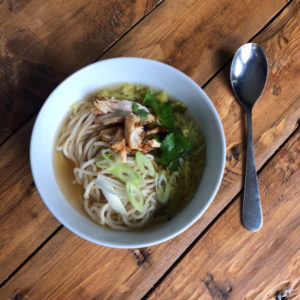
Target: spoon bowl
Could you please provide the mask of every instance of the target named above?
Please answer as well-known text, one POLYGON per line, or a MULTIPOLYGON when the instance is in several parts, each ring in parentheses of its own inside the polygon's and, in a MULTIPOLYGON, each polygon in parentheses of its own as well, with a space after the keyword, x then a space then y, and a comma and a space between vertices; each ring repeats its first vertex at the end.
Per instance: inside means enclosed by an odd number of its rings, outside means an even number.
POLYGON ((240 47, 233 58, 230 75, 231 84, 235 95, 238 100, 245 109, 249 109, 251 110, 254 105, 261 95, 264 89, 266 83, 268 68, 266 56, 264 50, 258 45, 253 43, 249 43, 240 47))
POLYGON ((261 95, 264 89, 267 80, 268 68, 266 56, 263 49, 258 45, 251 42, 240 47, 234 56, 231 67, 230 77, 232 88, 237 99, 245 110, 247 117, 247 154, 246 167, 243 202, 242 219, 244 227, 251 231, 256 231, 260 229, 263 223, 262 212, 255 164, 252 131, 252 108, 261 95))

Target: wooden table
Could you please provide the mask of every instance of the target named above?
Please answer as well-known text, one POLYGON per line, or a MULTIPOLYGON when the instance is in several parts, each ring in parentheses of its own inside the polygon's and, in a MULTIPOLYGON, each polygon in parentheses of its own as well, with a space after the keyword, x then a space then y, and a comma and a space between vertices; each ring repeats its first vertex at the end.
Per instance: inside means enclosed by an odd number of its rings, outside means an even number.
POLYGON ((108 1, 18 0, 0 1, 0 226, 0 299, 151 299, 299 299, 300 293, 300 89, 300 0, 163 0, 108 1), (31 175, 28 152, 31 130, 37 112, 53 88, 72 72, 96 60, 118 56, 132 56, 145 57, 165 62, 184 72, 202 86, 213 102, 223 123, 227 145, 226 167, 221 187, 211 206, 196 224, 176 238, 154 247, 131 250, 111 249, 92 244, 72 234, 53 217, 39 197, 31 175), (264 218, 264 227, 257 233, 248 232, 241 224, 240 215, 245 153, 245 115, 233 97, 229 82, 229 66, 235 50, 248 41, 256 42, 266 50, 269 66, 268 82, 262 97, 253 110, 255 152, 264 218))

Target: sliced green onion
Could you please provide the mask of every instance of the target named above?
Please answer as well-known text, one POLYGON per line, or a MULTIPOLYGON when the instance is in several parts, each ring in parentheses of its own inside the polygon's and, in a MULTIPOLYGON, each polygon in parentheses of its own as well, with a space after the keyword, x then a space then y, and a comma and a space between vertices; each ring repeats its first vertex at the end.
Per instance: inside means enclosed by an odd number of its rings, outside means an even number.
POLYGON ((167 203, 170 193, 170 184, 167 179, 167 174, 165 170, 163 170, 157 178, 156 181, 156 192, 158 199, 159 202, 163 204, 167 203))
POLYGON ((130 183, 138 186, 142 184, 143 183, 143 179, 140 174, 139 174, 129 166, 124 164, 119 163, 112 166, 110 170, 112 174, 118 178, 122 181, 126 183, 130 183))
POLYGON ((104 149, 101 151, 101 155, 99 157, 99 161, 96 162, 96 166, 102 169, 106 169, 111 167, 115 164, 120 162, 120 159, 116 153, 110 149, 104 149))
POLYGON ((136 161, 137 165, 140 170, 144 175, 148 175, 152 177, 154 177, 156 174, 156 172, 153 165, 151 161, 148 157, 144 155, 140 152, 137 152, 136 155, 136 161))
POLYGON ((117 153, 113 151, 110 149, 103 149, 101 152, 102 157, 107 160, 113 163, 120 162, 120 158, 118 157, 117 153))
POLYGON ((111 167, 111 165, 108 160, 102 159, 104 160, 100 160, 96 162, 96 166, 101 169, 106 169, 111 167))
POLYGON ((126 183, 126 188, 129 200, 134 208, 141 212, 144 210, 144 198, 142 193, 139 188, 135 186, 136 185, 130 183, 126 183))

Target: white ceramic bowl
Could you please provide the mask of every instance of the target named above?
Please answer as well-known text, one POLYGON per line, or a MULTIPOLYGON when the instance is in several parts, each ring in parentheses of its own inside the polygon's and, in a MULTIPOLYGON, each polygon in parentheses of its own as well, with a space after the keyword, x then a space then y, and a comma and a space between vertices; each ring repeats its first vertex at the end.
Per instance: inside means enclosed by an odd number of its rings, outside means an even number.
POLYGON ((52 213, 63 225, 76 234, 85 239, 101 245, 119 248, 136 248, 154 245, 172 238, 185 230, 201 217, 213 200, 219 187, 223 175, 225 160, 225 140, 221 122, 215 109, 209 98, 197 84, 183 73, 168 65, 156 61, 140 58, 115 58, 98 62, 87 66, 70 76, 59 85, 50 95, 41 109, 35 122, 31 138, 30 153, 31 168, 35 183, 43 201, 52 213), (122 232, 103 228, 75 210, 64 196, 56 183, 53 167, 53 157, 54 143, 58 128, 72 104, 80 100, 88 94, 108 85, 121 82, 133 82, 164 89, 187 105, 189 112, 199 125, 205 136, 206 148, 206 166, 200 184, 192 201, 177 215, 171 220, 165 223, 137 231, 122 232))

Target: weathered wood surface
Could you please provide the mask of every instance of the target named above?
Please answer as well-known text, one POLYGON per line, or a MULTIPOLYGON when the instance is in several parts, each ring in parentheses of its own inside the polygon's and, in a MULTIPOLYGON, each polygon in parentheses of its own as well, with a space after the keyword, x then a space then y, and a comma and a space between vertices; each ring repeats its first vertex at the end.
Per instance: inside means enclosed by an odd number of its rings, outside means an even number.
MULTIPOLYGON (((10 216, 0 221, 0 225, 6 226, 7 231, 4 237, 0 239, 1 256, 2 258, 0 266, 0 282, 4 280, 27 256, 35 250, 37 245, 42 243, 51 230, 58 225, 56 221, 52 221, 52 225, 45 228, 38 222, 23 222, 23 230, 27 232, 27 236, 32 242, 27 244, 22 233, 15 224, 20 219, 28 220, 23 215, 32 207, 35 202, 30 197, 28 193, 26 198, 14 188, 22 185, 23 190, 30 190, 30 185, 33 181, 30 172, 29 162, 27 153, 21 156, 18 152, 16 157, 11 156, 10 164, 3 162, 7 171, 3 177, 3 193, 0 194, 0 199, 5 207, 23 205, 21 210, 14 209, 10 211, 10 216), (17 170, 13 161, 17 161, 24 167, 24 176, 18 179, 13 176, 17 170), (7 240, 11 241, 9 247, 2 247, 7 240), (13 261, 5 259, 7 255, 15 257, 13 261), (11 187, 9 193, 4 193, 7 186, 11 187), (34 234, 38 229, 39 235, 34 234), (23 210, 23 214, 19 213, 23 210)), ((255 24, 256 28, 246 34, 239 32, 240 35, 239 40, 246 39, 250 39, 255 29, 263 27, 263 24, 269 20, 274 13, 274 9, 278 8, 284 4, 284 1, 271 2, 275 4, 264 13, 265 19, 259 19, 261 24, 255 24)), ((11 138, 10 145, 25 143, 27 146, 30 136, 30 126, 26 129, 22 129, 19 135, 11 138)), ((172 18, 174 23, 178 14, 178 10, 181 6, 172 7, 173 11, 163 7, 163 3, 149 15, 146 19, 151 17, 156 10, 163 10, 164 16, 162 19, 172 18)), ((224 2, 219 8, 225 11, 230 10, 232 16, 240 16, 240 11, 235 8, 234 0, 232 3, 233 7, 224 2)), ((196 64, 192 64, 195 70, 205 69, 211 54, 205 57, 204 61, 198 60, 196 64)), ((254 26, 252 20, 255 16, 256 12, 255 8, 253 13, 249 13, 244 19, 244 23, 249 27, 254 26)), ((157 23, 157 17, 149 23, 141 22, 136 28, 140 26, 150 28, 157 23)), ((171 45, 176 43, 176 36, 169 35, 167 44, 171 45)), ((215 47, 220 48, 224 41, 219 39, 220 46, 216 41, 210 51, 215 51, 215 47)), ((51 222, 52 218, 47 211, 40 214, 48 217, 45 223, 51 222)), ((169 25, 160 22, 161 30, 167 30, 169 25)), ((187 11, 192 11, 198 4, 190 5, 187 7, 187 11)), ((217 29, 212 22, 209 28, 213 33, 217 29)), ((9 148, 0 149, 4 158, 9 148)), ((214 74, 206 72, 206 77, 203 81, 207 80, 214 74)), ((202 44, 199 50, 200 52, 205 50, 206 44, 202 44)), ((204 228, 212 218, 208 218, 203 224, 204 228)), ((214 15, 209 15, 204 17, 212 20, 214 15)), ((199 37, 203 41, 206 37, 206 33, 199 37)), ((179 254, 185 247, 183 241, 182 248, 178 249, 179 254)), ((256 2, 250 5, 249 1, 248 7, 257 6, 256 2)), ((215 211, 221 210, 222 206, 218 206, 215 211)), ((208 10, 207 14, 215 13, 214 11, 208 10)), ((223 25, 218 23, 220 31, 223 25)), ((231 34, 228 38, 228 44, 231 40, 231 34)), ((192 47, 189 51, 194 51, 193 45, 189 45, 192 47)), ((46 210, 41 202, 39 206, 46 210)), ((227 202, 232 195, 228 194, 227 202)), ((210 94, 218 99, 218 95, 210 94)), ((147 35, 142 40, 147 41, 147 35)), ((174 63, 178 61, 173 57, 174 63)), ((216 71, 217 66, 211 71, 216 71)), ((193 22, 199 22, 198 18, 193 22)), ((229 129, 227 135, 231 135, 229 129)), ((227 96, 231 97, 230 91, 227 96)), ((79 62, 82 57, 77 58, 79 62)), ((183 4, 178 0, 178 4, 183 4)), ((236 38, 239 33, 235 33, 236 38)), ((153 5, 157 4, 153 1, 153 5)), ((180 61, 180 56, 177 60, 180 61)), ((135 47, 133 46, 133 52, 135 47)))
MULTIPOLYGON (((122 297, 128 299, 141 298, 166 271, 200 233, 216 216, 227 203, 239 192, 241 187, 242 159, 244 153, 242 131, 241 110, 234 99, 225 79, 228 73, 226 69, 208 84, 206 90, 215 104, 222 119, 228 144, 226 173, 219 194, 205 215, 192 227, 177 238, 156 247, 131 251, 108 249, 94 245, 75 236, 63 228, 10 279, 1 290, 3 297, 12 297, 16 295, 27 295, 33 298, 45 297, 70 299, 80 297, 105 299, 122 297)), ((298 5, 300 1, 295 1, 257 39, 266 50, 271 66, 269 81, 262 99, 257 103, 261 107, 254 110, 254 135, 257 160, 257 166, 261 167, 274 152, 295 129, 300 110, 299 103, 299 88, 295 87, 299 73, 299 42, 297 24, 298 5), (273 90, 280 83, 280 96, 273 90), (282 44, 281 39, 287 42, 282 44), (260 116, 263 119, 258 122, 260 116)), ((239 221, 239 213, 235 216, 239 221)))
POLYGON ((125 56, 136 56, 149 58, 165 62, 179 69, 195 80, 198 84, 202 85, 230 59, 238 47, 245 43, 267 24, 267 23, 288 1, 277 0, 269 1, 263 0, 225 1, 213 0, 207 1, 183 0, 175 0, 171 1, 165 1, 145 19, 113 47, 102 58, 125 56))
MULTIPOLYGON (((0 1, 0 143, 34 113, 38 110, 48 94, 65 76, 95 59, 134 25, 161 2, 161 0, 145 1, 85 1, 70 2, 66 1, 0 1)), ((59 225, 45 207, 36 191, 31 174, 29 163, 29 142, 33 121, 31 121, 0 148, 0 226, 5 229, 0 239, 0 283, 41 244, 59 225)))
POLYGON ((300 127, 284 147, 277 153, 259 175, 259 183, 261 190, 264 224, 261 230, 256 233, 251 233, 242 227, 237 217, 240 212, 241 197, 237 198, 226 211, 192 249, 175 267, 155 290, 150 295, 149 299, 170 299, 170 295, 175 299, 236 299, 255 300, 300 299, 300 241, 299 237, 300 221, 300 127))
POLYGON ((0 1, 0 139, 0 143, 31 116, 38 111, 45 99, 54 87, 68 75, 83 66, 92 62, 150 11, 162 0, 102 1, 63 1, 59 0, 51 1, 23 0, 25 1, 0 1))
POLYGON ((2 230, 0 240, 0 283, 11 273, 45 240, 51 235, 60 224, 56 220, 45 206, 37 192, 31 173, 29 163, 29 138, 33 122, 30 122, 11 139, 2 146, 0 152, 0 168, 1 172, 0 181, 0 226, 2 230))

